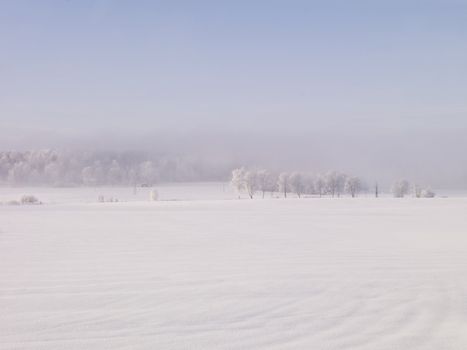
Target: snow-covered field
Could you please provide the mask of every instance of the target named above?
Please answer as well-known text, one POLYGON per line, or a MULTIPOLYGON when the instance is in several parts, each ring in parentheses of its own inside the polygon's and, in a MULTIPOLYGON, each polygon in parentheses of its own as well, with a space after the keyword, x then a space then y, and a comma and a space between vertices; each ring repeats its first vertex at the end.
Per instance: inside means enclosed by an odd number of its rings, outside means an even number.
MULTIPOLYGON (((67 188, 27 187, 0 187, 0 204, 12 200, 19 200, 22 195, 34 195, 40 200, 48 204, 79 203, 93 203, 97 202, 98 197, 102 195, 107 200, 111 198, 120 201, 148 201, 150 197, 150 191, 154 188, 143 188, 139 187, 135 189, 130 187, 71 187, 67 188)), ((177 200, 201 200, 224 199, 232 199, 238 197, 232 188, 226 183, 177 183, 175 184, 161 184, 154 187, 158 193, 159 199, 164 201, 177 200)))
POLYGON ((136 201, 130 189, 0 189, 0 201, 18 199, 21 194, 33 194, 47 204, 34 206, 0 206, 0 349, 372 349, 467 349, 467 198, 402 199, 378 198, 228 200, 233 194, 215 183, 204 187, 185 185, 159 190, 162 199, 186 199, 175 201, 148 202, 147 192, 140 192, 136 201), (119 198, 120 203, 96 203, 96 196, 102 193, 119 198))

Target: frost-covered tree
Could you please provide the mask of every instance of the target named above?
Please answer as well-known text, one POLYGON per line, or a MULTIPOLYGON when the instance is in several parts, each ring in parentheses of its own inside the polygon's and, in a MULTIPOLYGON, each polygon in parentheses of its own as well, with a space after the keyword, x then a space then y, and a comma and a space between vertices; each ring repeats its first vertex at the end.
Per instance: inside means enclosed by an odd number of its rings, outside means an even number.
POLYGON ((0 183, 5 183, 7 182, 8 174, 10 167, 10 163, 8 155, 6 153, 0 152, 0 183))
POLYGON ((259 189, 262 193, 262 198, 264 198, 266 192, 270 192, 272 193, 276 190, 277 180, 273 173, 269 172, 270 171, 263 169, 261 169, 257 171, 257 177, 259 188, 259 189))
POLYGON ((97 185, 97 180, 95 176, 94 171, 92 166, 86 166, 81 172, 82 179, 82 183, 87 186, 93 186, 97 185))
POLYGON ((100 160, 96 160, 94 163, 93 167, 94 175, 96 180, 96 184, 99 185, 105 184, 106 182, 105 170, 104 166, 100 160))
POLYGON ((29 164, 30 163, 28 163, 24 161, 19 161, 21 162, 14 163, 14 165, 9 169, 8 174, 8 183, 13 185, 21 183, 26 184, 30 184, 30 175, 33 170, 29 164))
POLYGON ((304 194, 305 188, 305 184, 304 177, 301 173, 297 172, 295 172, 290 175, 288 179, 289 187, 289 191, 295 193, 300 199, 303 192, 304 194))
POLYGON ((326 186, 328 193, 330 193, 332 197, 336 196, 337 194, 338 198, 344 190, 346 175, 342 173, 335 171, 331 171, 326 174, 326 186))
POLYGON ((244 189, 252 200, 257 191, 262 190, 262 184, 263 186, 262 179, 259 175, 260 172, 254 169, 247 170, 243 167, 232 170, 232 174, 231 183, 236 190, 240 194, 244 189))
POLYGON ((345 189, 345 184, 347 176, 346 174, 342 173, 338 173, 337 182, 337 186, 336 191, 337 189, 337 196, 339 197, 344 193, 345 189))
POLYGON ((112 160, 110 167, 107 174, 107 179, 108 183, 112 185, 116 185, 122 183, 123 178, 124 178, 123 170, 120 166, 117 160, 112 160))
POLYGON ((326 190, 326 183, 325 179, 322 175, 318 174, 314 180, 314 188, 315 192, 320 196, 318 197, 322 197, 326 190))
POLYGON ((407 180, 400 180, 395 182, 394 182, 392 186, 392 190, 393 196, 397 198, 401 198, 405 196, 405 195, 409 193, 410 184, 409 183, 407 180))
POLYGON ((204 161, 202 159, 183 156, 156 155, 139 152, 89 152, 69 151, 59 152, 51 150, 34 150, 21 152, 11 151, 0 151, 0 184, 19 185, 89 185, 93 186, 100 185, 123 185, 152 184, 159 181, 209 181, 223 179, 230 171, 230 162, 213 163, 204 161))
POLYGON ((287 194, 289 190, 289 174, 285 172, 284 172, 280 174, 278 178, 278 190, 284 194, 284 198, 287 198, 287 194))
POLYGON ((127 174, 129 184, 133 186, 134 188, 134 192, 136 192, 136 189, 139 177, 138 172, 138 170, 133 168, 129 168, 131 169, 128 169, 127 174))
POLYGON ((260 188, 257 174, 257 171, 253 170, 247 170, 244 174, 244 185, 247 192, 250 198, 253 199, 253 198, 255 194, 259 189, 260 188))
POLYGON ((362 187, 362 183, 360 179, 357 177, 347 177, 345 184, 345 191, 351 195, 351 197, 356 197, 360 191, 362 187))
POLYGON ((313 175, 311 174, 305 174, 303 175, 304 187, 304 193, 310 195, 314 194, 315 192, 315 179, 313 175))
POLYGON ((45 165, 44 170, 44 181, 55 186, 61 185, 63 182, 64 174, 62 165, 59 162, 55 161, 45 165))
POLYGON ((237 168, 232 171, 231 181, 231 185, 235 188, 238 194, 239 195, 245 188, 245 177, 246 169, 243 167, 239 168, 237 168))
POLYGON ((141 181, 147 185, 151 185, 157 182, 158 178, 158 170, 154 163, 151 161, 145 161, 140 164, 139 168, 139 172, 141 180, 141 181))

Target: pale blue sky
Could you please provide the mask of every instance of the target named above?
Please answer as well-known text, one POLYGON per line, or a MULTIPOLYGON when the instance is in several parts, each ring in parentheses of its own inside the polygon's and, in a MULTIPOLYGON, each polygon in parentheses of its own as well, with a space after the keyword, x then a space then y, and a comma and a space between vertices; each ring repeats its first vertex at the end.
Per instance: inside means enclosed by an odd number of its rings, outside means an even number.
POLYGON ((467 1, 189 1, 124 1, 72 0, 40 1, 0 0, 0 126, 5 133, 15 130, 46 130, 85 133, 109 128, 117 132, 228 130, 314 131, 325 129, 338 129, 342 132, 370 128, 404 130, 414 128, 467 128, 467 1))

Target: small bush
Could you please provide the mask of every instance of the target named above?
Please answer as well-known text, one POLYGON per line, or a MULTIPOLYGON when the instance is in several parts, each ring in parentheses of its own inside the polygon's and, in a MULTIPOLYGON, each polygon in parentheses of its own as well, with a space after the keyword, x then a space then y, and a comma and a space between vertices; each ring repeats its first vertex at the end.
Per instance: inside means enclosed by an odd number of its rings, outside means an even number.
POLYGON ((424 198, 431 198, 435 197, 435 193, 430 189, 425 189, 421 191, 421 197, 424 198))
POLYGON ((23 196, 22 196, 20 201, 22 205, 23 204, 40 204, 39 200, 34 196, 32 195, 25 195, 23 196))
POLYGON ((154 189, 150 191, 150 201, 157 201, 158 199, 158 194, 157 190, 154 189))

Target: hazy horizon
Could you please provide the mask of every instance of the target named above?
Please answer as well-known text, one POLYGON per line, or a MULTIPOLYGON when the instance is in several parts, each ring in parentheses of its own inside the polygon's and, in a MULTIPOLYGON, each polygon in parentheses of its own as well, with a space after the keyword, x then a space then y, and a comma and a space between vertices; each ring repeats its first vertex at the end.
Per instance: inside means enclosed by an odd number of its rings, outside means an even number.
POLYGON ((467 4, 461 1, 352 1, 271 1, 238 2, 90 1, 17 1, 0 3, 0 49, 7 54, 0 56, 2 79, 0 87, 0 150, 50 148, 59 149, 148 150, 192 155, 274 167, 316 171, 335 169, 354 172, 371 179, 391 179, 405 177, 437 187, 467 187, 467 163, 462 151, 466 149, 467 113, 467 4))

